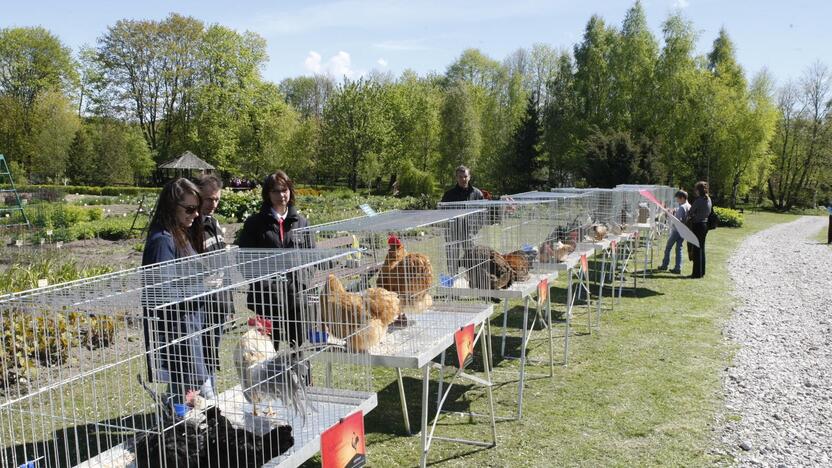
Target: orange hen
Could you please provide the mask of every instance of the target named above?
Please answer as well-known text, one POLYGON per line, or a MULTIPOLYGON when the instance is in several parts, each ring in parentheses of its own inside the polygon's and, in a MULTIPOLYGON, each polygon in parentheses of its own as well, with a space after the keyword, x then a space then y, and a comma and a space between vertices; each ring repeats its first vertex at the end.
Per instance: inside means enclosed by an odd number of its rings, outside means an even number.
POLYGON ((414 253, 407 253, 400 239, 392 234, 388 239, 389 250, 377 278, 377 286, 398 294, 404 312, 422 312, 432 306, 432 297, 427 293, 433 283, 434 277, 431 263, 428 257, 422 254, 414 253))
POLYGON ((400 311, 400 302, 398 297, 393 293, 380 288, 369 288, 361 293, 352 293, 347 291, 335 275, 330 274, 327 279, 327 289, 321 299, 322 320, 331 334, 347 340, 351 348, 363 352, 378 343, 385 337, 387 327, 398 317, 400 311))

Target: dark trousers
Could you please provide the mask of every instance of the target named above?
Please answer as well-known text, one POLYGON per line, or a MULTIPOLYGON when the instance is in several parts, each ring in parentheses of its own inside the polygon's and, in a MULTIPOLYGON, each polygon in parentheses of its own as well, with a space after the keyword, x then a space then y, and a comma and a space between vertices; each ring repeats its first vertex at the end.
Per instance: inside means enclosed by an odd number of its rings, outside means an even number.
POLYGON ((691 253, 693 266, 692 277, 699 278, 704 276, 706 271, 706 261, 705 244, 708 231, 707 224, 706 222, 694 223, 692 229, 698 240, 701 247, 697 247, 691 244, 691 253))

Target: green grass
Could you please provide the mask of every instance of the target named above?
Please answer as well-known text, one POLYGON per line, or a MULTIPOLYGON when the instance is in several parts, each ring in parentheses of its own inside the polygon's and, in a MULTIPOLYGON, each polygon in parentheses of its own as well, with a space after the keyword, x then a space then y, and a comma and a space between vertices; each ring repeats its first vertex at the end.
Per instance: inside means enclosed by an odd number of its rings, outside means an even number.
MULTIPOLYGON (((708 239, 708 273, 704 280, 682 279, 675 275, 659 274, 646 282, 637 299, 626 295, 613 312, 605 311, 601 333, 579 335, 572 340, 569 367, 557 366, 554 379, 536 377, 528 382, 522 421, 498 422, 498 446, 484 449, 436 441, 430 451, 429 462, 445 461, 446 466, 513 466, 570 465, 591 466, 700 465, 725 462, 708 451, 717 444, 716 420, 723 415, 721 372, 729 364, 733 350, 724 342, 721 330, 732 309, 731 284, 727 277, 726 260, 744 237, 774 224, 794 220, 796 216, 765 213, 747 214, 744 228, 713 230, 708 239)), ((405 437, 393 371, 376 369, 374 374, 380 405, 366 417, 369 459, 374 466, 415 466, 419 459, 419 437, 405 437)), ((467 416, 445 416, 436 430, 439 435, 487 440, 491 434, 486 420, 470 421, 467 416)), ((495 377, 512 383, 495 387, 498 414, 507 415, 514 409, 516 372, 495 377)), ((472 387, 452 404, 452 408, 486 412, 485 391, 472 387)), ((419 430, 419 386, 416 371, 409 371, 406 381, 413 431, 419 430)), ((532 343, 531 358, 545 358, 544 334, 538 333, 532 343)), ((561 310, 564 297, 562 278, 554 289, 561 310)), ((497 363, 500 371, 516 370, 516 362, 504 361, 497 363)), ((532 373, 543 374, 548 367, 540 363, 526 368, 532 373)), ((573 320, 579 334, 587 318, 578 315, 573 320)), ((556 358, 562 351, 562 338, 556 342, 556 358)), ((501 320, 493 319, 495 336, 501 320)), ((690 273, 690 262, 686 262, 684 272, 690 273)))

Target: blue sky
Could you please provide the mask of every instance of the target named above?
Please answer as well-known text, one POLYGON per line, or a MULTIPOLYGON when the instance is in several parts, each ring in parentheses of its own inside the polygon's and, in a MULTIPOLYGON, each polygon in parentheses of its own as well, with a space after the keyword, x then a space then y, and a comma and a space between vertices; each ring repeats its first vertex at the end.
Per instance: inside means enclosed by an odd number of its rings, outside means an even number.
MULTIPOLYGON (((628 0, 496 0, 462 1, 440 0, 412 1, 390 0, 282 1, 160 1, 124 2, 112 1, 7 1, 0 14, 0 27, 40 25, 52 31, 75 50, 84 43, 93 44, 109 25, 122 18, 161 19, 171 12, 194 16, 208 23, 220 23, 238 30, 251 30, 267 38, 270 61, 263 71, 265 78, 273 81, 317 71, 356 76, 374 69, 398 73, 408 67, 422 73, 432 71, 442 72, 466 47, 477 47, 494 58, 502 59, 517 47, 528 47, 537 42, 569 48, 580 39, 585 23, 594 12, 618 26, 632 2, 628 0)), ((832 26, 832 1, 720 0, 642 0, 650 25, 659 37, 662 20, 679 8, 694 24, 700 35, 699 52, 708 50, 720 27, 725 26, 736 45, 739 60, 750 76, 765 66, 779 82, 798 77, 810 63, 820 59, 832 67, 832 26)))

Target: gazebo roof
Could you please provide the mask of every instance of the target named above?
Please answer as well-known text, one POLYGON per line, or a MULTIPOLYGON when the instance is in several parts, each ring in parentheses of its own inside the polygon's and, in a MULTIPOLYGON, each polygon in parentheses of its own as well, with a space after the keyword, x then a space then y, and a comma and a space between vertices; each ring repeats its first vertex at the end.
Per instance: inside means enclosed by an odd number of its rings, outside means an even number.
POLYGON ((215 168, 189 151, 186 151, 178 157, 168 161, 160 165, 159 168, 164 169, 181 169, 186 170, 190 169, 205 170, 213 170, 215 168))

